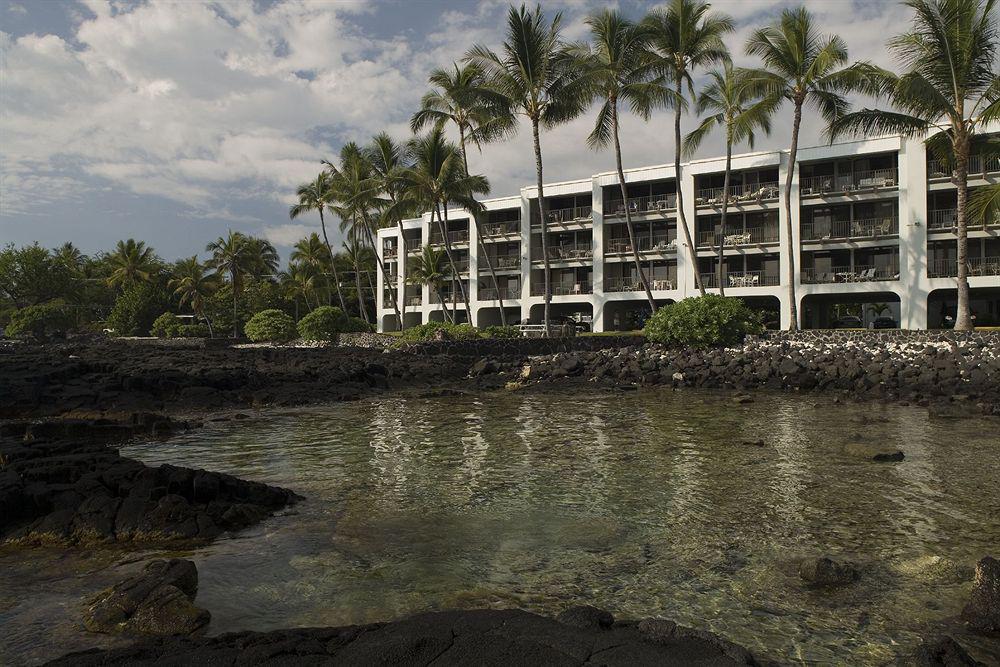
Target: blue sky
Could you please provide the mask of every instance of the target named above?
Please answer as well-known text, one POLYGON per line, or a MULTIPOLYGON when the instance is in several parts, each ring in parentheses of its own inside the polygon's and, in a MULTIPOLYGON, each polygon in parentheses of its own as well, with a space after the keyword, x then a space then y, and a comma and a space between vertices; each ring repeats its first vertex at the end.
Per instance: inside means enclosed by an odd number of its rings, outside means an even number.
MULTIPOLYGON (((408 119, 425 90, 428 71, 449 64, 476 42, 498 47, 507 3, 496 0, 274 1, 164 2, 3 0, 0 13, 0 244, 38 242, 51 247, 70 239, 88 253, 109 248, 120 238, 144 238, 167 260, 192 255, 230 228, 268 237, 282 250, 318 227, 318 219, 287 220, 296 185, 316 175, 320 159, 334 156, 344 141, 364 142, 383 129, 405 140, 408 119)), ((908 12, 892 1, 807 0, 827 30, 841 34, 849 43, 852 58, 886 63, 884 40, 907 26, 908 12)), ((584 143, 592 119, 590 114, 542 137, 547 180, 566 180, 613 168, 612 154, 590 151, 584 143)), ((515 139, 488 147, 470 166, 489 177, 495 195, 511 194, 535 178, 529 133, 522 130, 515 139)), ((669 119, 660 113, 647 124, 631 117, 624 122, 623 152, 627 166, 671 162, 669 119)), ((739 63, 747 32, 790 4, 784 0, 718 0, 713 6, 736 17, 739 29, 730 41, 739 63)), ((567 38, 585 38, 584 16, 603 3, 568 0, 542 3, 549 12, 564 11, 567 38)), ((779 120, 774 135, 759 142, 758 148, 780 148, 789 141, 779 120)), ((616 5, 637 18, 655 3, 628 0, 616 5)), ((820 127, 808 118, 802 143, 818 143, 820 127)), ((705 144, 702 154, 719 153, 718 139, 705 144)))

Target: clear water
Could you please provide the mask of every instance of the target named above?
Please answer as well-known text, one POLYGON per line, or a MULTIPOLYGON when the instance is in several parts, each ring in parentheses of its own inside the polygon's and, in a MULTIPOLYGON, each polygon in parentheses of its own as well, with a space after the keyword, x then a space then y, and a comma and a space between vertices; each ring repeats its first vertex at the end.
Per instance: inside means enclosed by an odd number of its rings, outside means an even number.
MULTIPOLYGON (((971 589, 971 568, 982 555, 1000 552, 1000 438, 997 420, 984 418, 943 419, 917 407, 836 405, 815 396, 760 395, 749 405, 734 405, 727 395, 667 391, 619 393, 586 392, 570 394, 497 393, 432 399, 404 396, 261 415, 251 420, 211 424, 171 440, 132 445, 123 452, 151 464, 164 462, 216 470, 293 488, 308 500, 256 528, 186 554, 197 562, 201 578, 198 602, 214 614, 210 632, 369 622, 440 608, 517 607, 552 614, 572 604, 591 603, 625 617, 660 616, 722 634, 765 657, 789 662, 879 664, 912 650, 923 637, 949 632, 984 662, 1000 662, 1000 642, 966 633, 955 619, 971 589), (825 554, 859 562, 862 580, 836 591, 810 589, 796 574, 799 559, 825 554), (843 444, 858 440, 896 446, 907 454, 903 462, 879 464, 843 455, 843 444)), ((40 551, 28 565, 22 553, 0 556, 0 621, 10 634, 0 660, 34 660, 115 640, 82 635, 73 626, 81 598, 136 567, 115 554, 82 558, 40 551)))

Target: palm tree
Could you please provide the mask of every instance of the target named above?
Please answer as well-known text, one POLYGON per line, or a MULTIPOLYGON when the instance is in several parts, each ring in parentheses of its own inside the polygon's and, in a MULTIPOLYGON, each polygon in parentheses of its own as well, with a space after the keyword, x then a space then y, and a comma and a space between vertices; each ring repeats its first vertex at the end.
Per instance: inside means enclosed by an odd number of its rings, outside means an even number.
POLYGON ((293 246, 290 256, 290 261, 311 267, 315 273, 323 275, 327 294, 327 304, 331 302, 333 294, 332 286, 330 281, 328 269, 331 262, 329 252, 326 246, 315 232, 301 239, 293 246))
POLYGON ((628 21, 617 10, 605 10, 587 18, 586 23, 590 28, 592 44, 578 46, 573 53, 603 102, 599 110, 594 128, 588 137, 588 144, 593 148, 602 148, 613 144, 621 193, 625 207, 625 219, 635 267, 652 311, 658 309, 640 258, 629 206, 619 136, 620 123, 619 114, 620 104, 627 104, 633 113, 648 121, 654 106, 665 102, 664 88, 653 76, 653 62, 649 55, 650 32, 647 28, 628 21))
POLYGON ((205 266, 198 261, 197 255, 178 261, 175 265, 172 278, 168 282, 168 287, 174 290, 174 294, 182 307, 186 303, 190 303, 195 314, 205 319, 209 330, 209 336, 214 337, 212 324, 204 309, 205 300, 215 293, 219 286, 218 275, 207 271, 205 266))
POLYGON ((666 7, 652 10, 642 22, 651 33, 651 43, 663 74, 672 85, 667 102, 674 110, 675 174, 678 216, 694 271, 695 283, 703 296, 706 292, 697 267, 696 247, 692 240, 685 212, 680 167, 682 145, 681 134, 681 115, 688 105, 685 95, 685 85, 689 96, 695 97, 692 70, 729 60, 729 53, 722 36, 734 30, 733 20, 727 15, 710 11, 710 4, 701 0, 672 0, 666 7))
MULTIPOLYGON (((315 181, 299 186, 296 193, 300 201, 289 209, 289 219, 294 219, 308 211, 317 211, 320 218, 323 237, 328 252, 331 258, 334 256, 325 225, 324 210, 331 201, 333 196, 329 173, 325 171, 319 174, 315 181)), ((334 282, 341 309, 347 312, 343 296, 340 290, 340 283, 335 264, 331 260, 331 265, 334 275, 334 282)))
POLYGON ((115 250, 108 256, 111 272, 107 279, 108 286, 126 288, 141 282, 150 282, 153 274, 157 267, 157 259, 152 248, 147 246, 144 242, 131 239, 124 241, 118 241, 115 250))
MULTIPOLYGON (((437 296, 440 303, 445 304, 441 291, 441 286, 446 277, 441 267, 441 259, 443 254, 441 250, 437 250, 428 245, 423 245, 421 254, 416 261, 411 273, 407 277, 407 282, 429 286, 437 296)), ((446 307, 442 309, 446 318, 454 322, 454 319, 446 307)))
POLYGON ((484 46, 476 46, 467 53, 466 61, 478 66, 484 76, 483 88, 494 94, 494 112, 499 116, 519 115, 528 119, 532 128, 536 172, 537 206, 541 227, 542 252, 544 267, 544 322, 549 335, 551 291, 550 266, 548 251, 548 236, 543 183, 543 165, 540 138, 540 127, 551 128, 569 121, 583 113, 592 98, 586 82, 573 65, 569 50, 560 38, 562 15, 558 12, 549 23, 538 6, 530 13, 523 4, 520 8, 510 7, 507 19, 506 39, 498 54, 484 46))
POLYGON ((838 36, 823 35, 818 32, 812 16, 803 6, 795 9, 785 9, 775 23, 756 30, 752 33, 746 46, 746 54, 760 56, 765 69, 755 69, 749 76, 770 95, 793 104, 793 117, 790 148, 784 195, 788 297, 790 304, 790 331, 798 329, 798 312, 795 287, 795 258, 792 241, 791 190, 796 167, 799 135, 803 107, 808 104, 816 108, 827 123, 832 123, 846 112, 849 104, 842 94, 857 86, 857 70, 842 66, 849 60, 845 41, 838 36))
POLYGON ((68 270, 71 274, 75 275, 79 274, 86 260, 86 256, 71 242, 67 242, 53 251, 53 260, 68 270))
POLYGON ((215 269, 218 274, 228 273, 233 294, 233 338, 238 338, 239 325, 238 310, 238 300, 245 276, 249 273, 248 248, 248 239, 244 234, 230 230, 227 236, 219 238, 205 247, 212 255, 207 264, 211 268, 215 269))
MULTIPOLYGON (((483 76, 481 70, 474 64, 459 65, 455 62, 453 71, 437 69, 430 74, 429 82, 437 88, 424 95, 421 102, 421 109, 411 118, 411 129, 415 134, 428 123, 441 130, 448 123, 454 124, 459 132, 459 143, 465 175, 469 176, 467 142, 471 142, 481 152, 483 143, 499 138, 512 132, 517 127, 511 115, 503 112, 504 105, 502 99, 498 100, 496 94, 483 86, 483 76)), ((473 215, 473 221, 480 247, 494 286, 497 292, 502 326, 506 326, 503 298, 495 271, 485 245, 481 231, 479 215, 473 215)))
MULTIPOLYGON (((430 209, 432 225, 436 219, 454 280, 460 273, 456 264, 447 231, 449 203, 455 203, 476 216, 482 213, 483 205, 475 200, 474 194, 489 194, 489 183, 483 175, 466 175, 460 150, 456 145, 446 140, 441 129, 433 127, 428 134, 411 140, 410 151, 414 159, 414 166, 406 171, 402 178, 404 190, 409 201, 430 209)), ((470 321, 472 313, 463 280, 458 280, 459 289, 470 321)))
POLYGON ((361 243, 356 239, 349 239, 345 245, 345 254, 352 264, 357 295, 358 307, 362 319, 366 322, 370 322, 364 302, 362 286, 361 285, 361 275, 364 264, 368 258, 368 254, 369 248, 361 243))
POLYGON ((279 256, 273 244, 268 240, 256 237, 246 237, 246 245, 247 275, 257 280, 273 278, 276 274, 279 263, 279 256))
MULTIPOLYGON (((315 268, 311 265, 299 262, 291 262, 287 270, 279 273, 279 283, 287 296, 293 300, 295 312, 295 319, 299 320, 299 299, 302 299, 307 310, 312 308, 308 298, 314 294, 315 284, 315 268)), ((319 307, 319 299, 317 298, 316 302, 319 307)))
POLYGON ((726 138, 726 157, 721 215, 718 243, 717 278, 720 295, 724 295, 723 276, 724 241, 726 228, 733 145, 745 142, 752 149, 755 142, 755 132, 761 131, 765 134, 770 135, 770 118, 780 100, 774 97, 761 98, 761 92, 745 70, 734 69, 730 62, 725 62, 721 70, 715 69, 708 73, 709 80, 697 98, 696 112, 699 116, 708 112, 697 129, 691 132, 685 139, 685 152, 691 157, 705 137, 716 127, 723 128, 726 138))
POLYGON ((972 330, 968 276, 968 163, 974 138, 988 122, 1000 120, 1000 82, 995 63, 998 40, 996 0, 904 0, 915 13, 910 30, 890 40, 887 45, 905 71, 899 75, 871 65, 858 67, 862 90, 889 101, 896 111, 868 108, 839 117, 831 124, 831 138, 847 132, 866 134, 895 133, 910 137, 936 133, 927 140, 931 152, 943 156, 952 166, 952 181, 957 189, 957 297, 956 330, 972 330))

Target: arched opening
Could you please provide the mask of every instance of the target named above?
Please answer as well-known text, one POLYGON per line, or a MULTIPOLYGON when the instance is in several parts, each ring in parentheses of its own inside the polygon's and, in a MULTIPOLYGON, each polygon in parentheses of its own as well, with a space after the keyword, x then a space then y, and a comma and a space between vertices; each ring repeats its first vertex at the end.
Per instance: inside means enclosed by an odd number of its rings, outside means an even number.
MULTIPOLYGON (((603 307, 603 322, 605 331, 634 331, 643 329, 646 321, 650 316, 652 311, 647 300, 643 299, 632 299, 619 301, 606 301, 603 307)), ((661 299, 656 301, 658 307, 674 303, 673 299, 661 299)))
MULTIPOLYGON (((478 310, 476 321, 477 327, 482 328, 492 326, 499 326, 502 324, 499 307, 483 307, 478 310)), ((504 311, 508 325, 515 325, 521 320, 521 311, 520 307, 513 307, 505 306, 504 311)))
MULTIPOLYGON (((970 293, 970 308, 973 318, 973 324, 978 327, 987 326, 1000 326, 1000 288, 971 288, 970 293)), ((931 292, 928 296, 928 329, 951 328, 954 324, 954 319, 957 309, 957 289, 939 289, 931 292)))
MULTIPOLYGON (((398 321, 395 314, 386 314, 388 315, 383 315, 381 323, 381 331, 383 332, 398 331, 398 321)), ((404 327, 406 319, 407 316, 404 316, 404 327)))
MULTIPOLYGON (((571 321, 576 325, 578 331, 588 331, 592 330, 593 309, 591 303, 567 302, 551 302, 550 307, 550 318, 553 324, 567 323, 571 321)), ((527 321, 521 321, 526 324, 542 324, 544 316, 544 304, 536 304, 531 306, 527 321)))
POLYGON ((891 291, 878 293, 836 294, 816 294, 804 296, 801 303, 801 320, 803 329, 833 329, 840 328, 857 329, 880 328, 900 328, 900 297, 891 291))
POLYGON ((403 316, 404 328, 410 328, 422 324, 422 314, 418 311, 408 311, 403 316))
POLYGON ((749 309, 759 313, 766 328, 777 330, 781 328, 780 323, 780 314, 781 302, 779 298, 775 296, 762 296, 739 297, 749 309))

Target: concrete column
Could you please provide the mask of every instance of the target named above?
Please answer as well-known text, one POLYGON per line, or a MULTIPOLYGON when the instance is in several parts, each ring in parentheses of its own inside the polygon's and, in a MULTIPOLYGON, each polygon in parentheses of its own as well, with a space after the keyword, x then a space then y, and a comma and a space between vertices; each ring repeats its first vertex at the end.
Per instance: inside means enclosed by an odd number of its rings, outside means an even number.
MULTIPOLYGON (((376 321, 376 328, 378 332, 383 332, 383 285, 382 272, 376 268, 375 282, 376 286, 375 300, 376 308, 375 313, 376 321)), ((375 252, 376 256, 376 261, 384 264, 383 253, 384 255, 384 240, 387 235, 377 235, 375 252)))
POLYGON ((900 299, 900 327, 907 329, 927 329, 927 299, 929 292, 927 273, 927 226, 929 217, 927 208, 928 194, 926 164, 926 149, 922 141, 915 139, 902 140, 898 161, 899 195, 898 199, 899 221, 899 252, 900 272, 898 292, 900 299))
MULTIPOLYGON (((796 168, 793 176, 791 197, 792 227, 791 239, 787 232, 787 219, 785 209, 785 183, 790 166, 789 153, 782 151, 779 155, 778 183, 779 197, 778 223, 779 227, 779 267, 780 281, 779 288, 781 295, 780 318, 781 328, 786 329, 791 323, 791 302, 788 295, 789 248, 795 260, 795 274, 792 278, 795 289, 796 300, 801 311, 802 296, 804 296, 801 281, 801 263, 802 259, 799 221, 800 215, 799 178, 800 170, 796 168)), ((801 313, 799 319, 801 324, 801 313)))
MULTIPOLYGON (((432 291, 428 285, 421 285, 421 305, 420 310, 422 314, 421 319, 421 323, 427 323, 430 319, 429 315, 431 304, 430 298, 432 291)), ((421 245, 429 244, 431 227, 430 219, 430 215, 425 215, 422 219, 420 224, 421 238, 421 245)))
POLYGON ((527 195, 526 191, 521 189, 521 213, 520 217, 521 229, 520 233, 521 241, 520 247, 521 259, 520 269, 521 305, 521 312, 520 319, 527 319, 530 315, 530 302, 531 288, 530 284, 531 264, 531 201, 527 195))
POLYGON ((595 177, 592 181, 592 211, 593 263, 592 276, 593 284, 592 307, 592 332, 604 332, 603 311, 603 305, 605 300, 604 289, 604 241, 603 204, 603 188, 595 177))
POLYGON ((478 327, 478 313, 479 309, 477 303, 479 299, 478 295, 479 285, 479 257, 481 250, 479 243, 479 238, 477 232, 477 228, 472 219, 472 215, 470 212, 469 221, 469 297, 471 312, 468 313, 469 322, 474 326, 478 327))
POLYGON ((686 239, 681 224, 679 210, 676 223, 678 228, 677 237, 677 269, 678 289, 681 299, 699 295, 695 274, 698 269, 696 261, 692 266, 691 251, 696 250, 697 240, 697 222, 695 198, 695 176, 682 165, 680 174, 675 174, 678 190, 682 192, 684 200, 684 211, 695 249, 688 248, 686 239))

